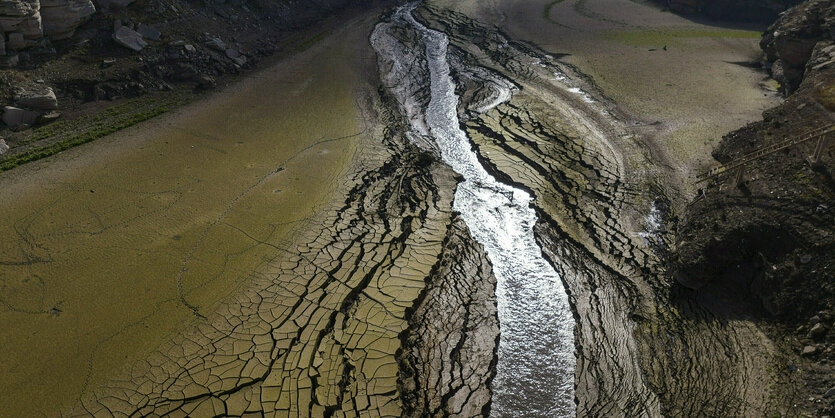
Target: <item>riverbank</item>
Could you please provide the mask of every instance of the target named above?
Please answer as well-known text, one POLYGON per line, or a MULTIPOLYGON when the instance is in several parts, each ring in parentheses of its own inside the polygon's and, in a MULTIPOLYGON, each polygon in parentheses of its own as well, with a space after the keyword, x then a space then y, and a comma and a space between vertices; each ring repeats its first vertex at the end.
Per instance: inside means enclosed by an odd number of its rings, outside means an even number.
POLYGON ((2 336, 10 360, 2 374, 3 415, 53 414, 82 415, 140 414, 235 415, 273 411, 319 416, 336 412, 398 415, 430 408, 440 411, 489 411, 491 370, 498 334, 493 277, 487 258, 451 208, 458 177, 412 145, 389 97, 379 89, 376 60, 367 40, 381 10, 373 10, 344 23, 310 49, 259 72, 209 98, 102 139, 3 173, 0 181, 11 197, 0 201, 10 221, 6 235, 20 238, 4 242, 2 336), (432 353, 423 349, 454 338, 457 344, 432 353), (454 354, 460 360, 437 369, 436 361, 454 354), (420 390, 420 400, 405 393, 420 390))
MULTIPOLYGON (((757 40, 750 34, 702 32, 687 21, 675 31, 695 30, 696 36, 673 36, 665 25, 679 18, 630 1, 617 8, 606 2, 571 2, 569 6, 589 40, 567 57, 556 53, 572 48, 569 37, 557 36, 566 29, 564 20, 553 32, 516 17, 531 15, 525 6, 517 16, 507 12, 517 4, 429 1, 421 10, 421 16, 433 27, 450 34, 456 56, 463 61, 495 70, 521 87, 509 102, 481 116, 463 109, 469 119, 464 125, 482 160, 497 177, 532 191, 540 220, 536 228, 538 242, 567 285, 576 322, 576 399, 579 416, 718 416, 763 415, 788 410, 796 383, 783 381, 775 371, 782 365, 781 352, 751 319, 725 315, 676 290, 676 283, 665 271, 664 258, 671 242, 677 209, 684 206, 692 187, 689 174, 708 161, 706 155, 728 126, 737 127, 755 119, 768 102, 777 100, 758 85, 766 76, 750 68, 729 63, 751 59, 757 40), (665 89, 653 89, 666 71, 666 58, 650 59, 651 53, 664 53, 663 45, 636 53, 638 46, 617 40, 656 30, 678 39, 666 49, 681 48, 686 60, 721 61, 721 65, 679 69, 679 82, 687 85, 673 94, 664 94, 665 89), (514 40, 513 26, 523 23, 531 31, 544 31, 545 46, 514 40), (695 125, 699 135, 715 135, 710 141, 697 143, 674 129, 703 117, 710 123, 695 125), (715 92, 728 95, 735 112, 715 112, 715 92), (700 89, 721 73, 736 90, 700 89), (623 71, 601 70, 602 64, 623 66, 623 71), (509 34, 496 33, 490 25, 496 22, 509 34), (696 48, 704 37, 712 48, 696 48), (618 78, 616 83, 600 82, 604 76, 618 78), (583 62, 598 59, 597 68, 583 62), (640 25, 623 21, 639 18, 640 25), (612 56, 595 55, 608 49, 612 56), (622 13, 636 7, 639 13, 622 13)), ((460 73, 456 79, 463 96, 478 96, 479 86, 460 73)), ((551 16, 562 3, 552 5, 551 16)))
POLYGON ((0 103, 22 107, 30 114, 45 113, 40 110, 26 108, 15 99, 19 89, 48 89, 53 92, 57 105, 51 113, 19 126, 10 119, 0 123, 0 171, 55 154, 75 146, 92 141, 202 98, 215 89, 225 87, 281 60, 310 48, 346 21, 370 9, 382 7, 385 1, 350 2, 331 0, 309 6, 280 2, 252 5, 207 3, 198 5, 175 0, 167 4, 137 4, 126 7, 100 11, 71 38, 48 44, 47 53, 40 46, 31 51, 11 52, 12 56, 30 57, 18 64, 0 68, 0 103), (133 51, 112 40, 112 31, 124 24, 128 28, 142 27, 148 35, 141 50, 133 51))

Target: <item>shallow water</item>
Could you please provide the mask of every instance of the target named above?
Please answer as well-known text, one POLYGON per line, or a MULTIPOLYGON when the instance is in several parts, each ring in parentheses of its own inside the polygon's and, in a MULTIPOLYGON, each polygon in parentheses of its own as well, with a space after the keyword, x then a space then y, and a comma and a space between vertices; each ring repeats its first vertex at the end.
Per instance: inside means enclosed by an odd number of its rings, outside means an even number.
MULTIPOLYGON (((428 132, 443 160, 465 178, 456 191, 454 209, 460 212, 475 239, 484 246, 497 278, 497 295, 501 335, 492 409, 492 416, 574 416, 573 387, 575 363, 573 341, 574 322, 562 283, 551 265, 546 262, 535 240, 532 228, 536 222, 536 215, 530 204, 532 198, 528 193, 497 181, 479 162, 469 140, 460 128, 456 109, 458 101, 447 58, 448 40, 446 34, 426 28, 411 16, 416 4, 401 7, 394 15, 392 25, 413 27, 420 35, 426 49, 431 85, 431 100, 424 112, 425 127, 412 117, 413 129, 420 133, 428 132)), ((381 51, 378 47, 378 54, 403 50, 397 48, 381 51)), ((416 103, 404 97, 399 99, 401 103, 416 103)), ((386 36, 379 29, 374 36, 386 36)))

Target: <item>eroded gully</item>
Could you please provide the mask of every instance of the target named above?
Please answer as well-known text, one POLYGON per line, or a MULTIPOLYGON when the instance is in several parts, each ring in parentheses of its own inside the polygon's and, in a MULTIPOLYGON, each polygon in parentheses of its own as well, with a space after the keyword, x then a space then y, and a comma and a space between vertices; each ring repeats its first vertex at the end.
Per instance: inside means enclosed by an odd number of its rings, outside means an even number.
MULTIPOLYGON (((454 209, 460 212, 472 235, 485 248, 497 279, 497 296, 501 335, 498 353, 497 373, 493 382, 492 416, 570 416, 574 414, 574 375, 575 363, 573 337, 574 322, 564 288, 555 270, 543 257, 532 230, 538 218, 531 206, 532 196, 527 192, 498 181, 481 165, 466 134, 460 128, 457 108, 459 100, 448 62, 448 37, 443 33, 425 27, 412 16, 416 3, 401 7, 393 14, 390 22, 380 23, 372 35, 372 43, 379 56, 383 81, 399 102, 401 109, 410 122, 412 138, 425 149, 432 151, 462 177, 454 196, 454 209), (411 48, 406 44, 409 33, 416 35, 413 40, 424 48, 411 48)), ((479 109, 486 111, 508 99, 510 91, 498 87, 490 104, 479 109)))

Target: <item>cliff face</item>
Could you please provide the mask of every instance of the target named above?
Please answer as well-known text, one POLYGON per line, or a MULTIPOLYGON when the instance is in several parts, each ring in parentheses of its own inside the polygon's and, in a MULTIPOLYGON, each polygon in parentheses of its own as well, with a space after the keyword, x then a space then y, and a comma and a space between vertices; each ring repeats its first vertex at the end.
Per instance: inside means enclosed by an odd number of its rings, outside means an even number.
POLYGON ((761 45, 772 65, 772 75, 778 81, 786 94, 793 92, 798 88, 805 74, 820 70, 824 67, 830 65, 833 53, 832 43, 835 38, 835 0, 816 0, 806 2, 784 13, 764 34, 761 45), (814 53, 816 58, 814 62, 809 62, 814 53))
POLYGON ((799 3, 799 0, 656 0, 657 3, 663 4, 674 12, 684 14, 700 15, 719 20, 731 20, 755 22, 772 22, 778 14, 795 4, 799 3))
POLYGON ((45 36, 55 40, 69 38, 78 26, 87 21, 96 9, 91 0, 2 0, 0 4, 0 29, 2 29, 4 49, 0 50, 5 56, 5 49, 16 50, 24 49, 35 45, 37 41, 45 36))

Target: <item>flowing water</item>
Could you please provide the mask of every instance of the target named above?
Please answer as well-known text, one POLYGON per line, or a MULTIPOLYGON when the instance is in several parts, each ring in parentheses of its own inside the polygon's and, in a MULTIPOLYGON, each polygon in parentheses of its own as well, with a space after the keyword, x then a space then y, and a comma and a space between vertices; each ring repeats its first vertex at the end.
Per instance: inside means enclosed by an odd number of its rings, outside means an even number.
POLYGON ((414 60, 396 55, 407 53, 408 49, 387 33, 394 26, 414 28, 425 47, 429 78, 431 98, 426 109, 414 110, 415 99, 404 95, 415 90, 407 88, 394 89, 417 134, 429 137, 445 162, 465 178, 456 191, 453 208, 461 213, 475 239, 484 246, 497 278, 497 296, 501 334, 492 408, 492 416, 574 416, 573 381, 575 365, 573 338, 573 319, 562 283, 553 268, 543 257, 534 237, 533 228, 537 218, 530 205, 532 197, 526 192, 497 181, 479 162, 469 140, 459 126, 457 111, 458 100, 448 61, 448 37, 443 33, 429 29, 415 20, 411 14, 416 4, 401 7, 392 17, 392 22, 380 24, 371 39, 377 52, 393 62, 388 79, 407 79, 409 67, 414 60))

